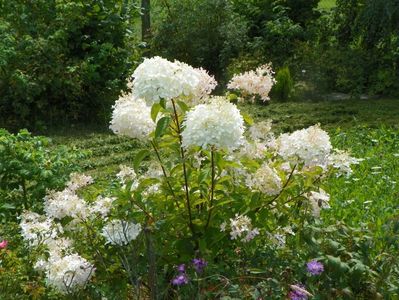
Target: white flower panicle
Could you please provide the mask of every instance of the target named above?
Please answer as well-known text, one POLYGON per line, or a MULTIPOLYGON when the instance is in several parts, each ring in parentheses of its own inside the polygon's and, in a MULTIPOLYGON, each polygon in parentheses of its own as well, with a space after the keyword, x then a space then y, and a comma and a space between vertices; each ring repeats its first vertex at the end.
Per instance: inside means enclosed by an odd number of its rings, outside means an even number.
POLYGON ((112 220, 105 225, 103 229, 101 234, 106 238, 106 243, 114 245, 118 245, 120 246, 127 245, 130 241, 135 240, 141 231, 141 224, 136 224, 132 222, 128 222, 121 220, 112 220))
POLYGON ((52 254, 46 264, 42 260, 37 266, 45 270, 47 284, 52 286, 62 293, 67 294, 84 287, 94 273, 94 266, 85 259, 77 254, 71 254, 61 257, 52 254))
POLYGON ((268 121, 263 121, 256 123, 249 128, 249 131, 251 139, 255 141, 262 141, 269 140, 272 136, 271 132, 272 126, 272 120, 266 120, 268 121))
POLYGON ((212 102, 205 104, 201 104, 196 106, 186 114, 186 117, 183 123, 184 129, 182 133, 183 143, 183 147, 198 146, 207 149, 214 147, 218 149, 226 149, 231 151, 236 149, 243 143, 244 123, 242 116, 236 106, 225 99, 221 97, 215 97, 212 102))
MULTIPOLYGON (((229 223, 230 231, 230 236, 232 240, 234 240, 240 238, 242 242, 248 242, 254 238, 255 236, 259 234, 259 230, 257 228, 253 228, 251 222, 250 218, 244 215, 240 215, 236 214, 234 219, 230 218, 230 225, 229 223)), ((222 232, 226 231, 227 224, 226 223, 222 223, 220 227, 220 228, 222 232)))
MULTIPOLYGON (((274 74, 271 68, 271 64, 266 64, 259 67, 254 71, 254 70, 239 74, 233 76, 227 86, 228 89, 232 89, 241 90, 244 94, 255 95, 259 95, 264 102, 270 100, 269 94, 275 82, 276 82, 273 76, 274 74)), ((252 101, 254 101, 256 97, 252 97, 252 101)))
POLYGON ((54 223, 53 219, 45 217, 30 211, 26 211, 20 215, 20 222, 21 234, 24 240, 28 242, 29 246, 36 246, 45 243, 47 240, 54 239, 58 236, 58 234, 64 232, 61 226, 54 223))
POLYGON ((199 99, 210 93, 217 84, 213 77, 209 76, 207 72, 202 69, 196 69, 184 63, 178 61, 172 62, 160 57, 146 58, 144 62, 137 67, 133 74, 133 96, 136 98, 141 98, 145 100, 147 104, 151 105, 157 102, 161 99, 165 99, 169 100, 183 96, 199 99))
POLYGON ((98 196, 95 202, 92 203, 89 207, 90 216, 94 217, 95 216, 101 216, 102 218, 106 218, 109 214, 112 208, 113 202, 117 199, 114 197, 108 197, 98 196))
POLYGON ((329 202, 330 198, 330 195, 320 188, 319 191, 320 192, 312 191, 306 195, 310 203, 312 208, 312 212, 314 217, 320 217, 320 213, 321 209, 325 209, 330 208, 329 202))
POLYGON ((137 175, 133 169, 125 165, 121 165, 119 166, 120 170, 116 175, 116 176, 121 184, 124 185, 129 181, 133 181, 136 179, 137 175))
POLYGON ((324 167, 327 163, 327 160, 332 148, 329 135, 325 131, 321 129, 319 125, 315 125, 305 129, 299 130, 289 134, 283 134, 276 140, 278 154, 282 156, 286 160, 298 162, 304 162, 305 166, 311 167, 316 166, 320 166, 324 167))
POLYGON ((267 149, 266 145, 264 143, 256 141, 255 142, 251 142, 247 140, 245 140, 242 145, 238 154, 240 156, 245 156, 254 159, 260 159, 265 157, 265 153, 267 149))
POLYGON ((92 177, 84 174, 78 173, 72 173, 70 176, 70 180, 68 181, 67 186, 66 188, 70 190, 71 191, 75 191, 79 189, 88 185, 92 184, 94 181, 92 177))
POLYGON ((66 217, 70 217, 80 219, 85 219, 88 214, 88 207, 86 202, 78 196, 75 192, 68 189, 58 192, 52 191, 45 196, 44 201, 44 208, 46 215, 52 218, 61 220, 66 217))
POLYGON ((147 139, 149 134, 155 129, 155 124, 151 118, 151 108, 147 106, 143 100, 139 99, 134 99, 125 97, 116 101, 115 105, 113 107, 112 118, 110 128, 115 134, 143 140, 147 139))
POLYGON ((265 163, 251 176, 247 180, 247 185, 251 188, 259 191, 263 193, 271 196, 276 195, 282 190, 282 181, 280 177, 274 169, 272 169, 269 165, 265 163))

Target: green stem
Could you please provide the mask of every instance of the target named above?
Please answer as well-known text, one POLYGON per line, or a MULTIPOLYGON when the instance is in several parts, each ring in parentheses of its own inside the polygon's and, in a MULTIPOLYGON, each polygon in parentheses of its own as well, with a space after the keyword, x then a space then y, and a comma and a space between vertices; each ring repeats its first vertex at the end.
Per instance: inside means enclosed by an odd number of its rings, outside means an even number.
POLYGON ((180 147, 180 153, 182 161, 183 167, 183 173, 184 175, 185 187, 186 203, 188 212, 189 220, 189 226, 193 236, 194 237, 196 236, 194 228, 192 221, 192 214, 191 209, 189 192, 188 183, 187 169, 186 166, 185 155, 184 150, 182 144, 182 138, 180 125, 177 112, 176 106, 174 101, 172 98, 172 103, 174 112, 175 120, 177 126, 177 130, 179 139, 180 147))
POLYGON ((213 208, 214 197, 215 181, 215 169, 214 154, 214 150, 212 147, 211 152, 211 191, 210 204, 207 221, 205 228, 205 231, 208 227, 211 219, 213 208))
POLYGON ((165 178, 167 184, 171 192, 176 204, 177 208, 179 208, 179 204, 177 198, 171 185, 165 169, 161 158, 158 150, 154 141, 151 141, 151 143, 154 149, 158 160, 161 166, 162 171, 165 178))

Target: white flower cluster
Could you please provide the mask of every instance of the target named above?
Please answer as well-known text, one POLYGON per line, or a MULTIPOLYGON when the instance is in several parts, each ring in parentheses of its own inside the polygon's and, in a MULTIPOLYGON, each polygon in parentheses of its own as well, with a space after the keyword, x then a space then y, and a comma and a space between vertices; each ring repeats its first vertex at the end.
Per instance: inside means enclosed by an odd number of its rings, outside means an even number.
POLYGON ((220 149, 234 150, 240 146, 243 142, 244 124, 243 118, 235 105, 220 97, 215 97, 210 103, 197 105, 187 113, 183 125, 185 128, 182 134, 184 147, 195 146, 199 146, 205 149, 213 147, 220 149))
POLYGON ((137 175, 133 169, 125 165, 121 165, 119 166, 120 170, 116 175, 116 176, 121 184, 124 185, 129 181, 133 181, 136 179, 137 175))
POLYGON ((55 239, 57 237, 58 233, 62 232, 62 227, 55 223, 54 223, 53 219, 46 217, 30 211, 26 211, 20 215, 20 222, 21 234, 24 240, 28 242, 30 246, 36 246, 42 244, 51 239, 55 239))
POLYGON ((262 141, 269 140, 272 136, 271 132, 272 126, 272 120, 265 120, 267 121, 263 121, 253 124, 249 129, 250 136, 252 140, 257 141, 262 141))
POLYGON ((135 240, 141 231, 141 225, 130 222, 128 222, 121 220, 112 220, 105 225, 101 234, 106 238, 107 242, 113 245, 118 245, 120 246, 127 245, 130 241, 135 240))
POLYGON ((251 176, 247 177, 247 185, 251 188, 259 191, 265 194, 270 195, 276 195, 281 192, 282 187, 282 183, 281 179, 274 169, 272 169, 269 165, 265 163, 251 176))
POLYGON ((135 99, 127 97, 123 97, 117 101, 113 107, 112 118, 110 128, 115 134, 143 140, 147 138, 150 133, 155 129, 155 124, 151 118, 151 108, 147 106, 143 100, 139 99, 135 99))
POLYGON ((320 213, 321 209, 325 209, 330 208, 329 202, 330 198, 330 195, 320 188, 318 192, 312 191, 306 195, 310 203, 312 208, 312 212, 314 217, 320 217, 320 213))
POLYGON ((70 190, 68 187, 64 190, 58 192, 52 191, 45 196, 44 201, 44 209, 48 217, 56 219, 62 219, 68 217, 83 219, 87 217, 88 208, 87 203, 76 194, 74 190, 70 190))
POLYGON ((89 206, 89 212, 91 216, 100 216, 105 219, 109 214, 112 208, 113 202, 117 199, 113 197, 104 197, 100 195, 100 196, 97 197, 96 201, 89 206))
POLYGON ((61 292, 66 294, 71 292, 76 289, 83 288, 93 275, 94 271, 94 266, 85 259, 77 254, 72 254, 60 257, 52 254, 47 262, 40 261, 42 263, 36 266, 44 269, 46 276, 46 282, 61 292))
POLYGON ((67 189, 72 190, 70 191, 75 191, 81 188, 91 184, 94 182, 92 177, 84 174, 78 173, 74 173, 70 174, 70 179, 67 184, 67 189))
POLYGON ((344 175, 348 176, 352 174, 352 172, 351 165, 355 164, 359 164, 360 161, 361 160, 350 156, 347 152, 340 150, 335 150, 334 153, 330 154, 329 159, 329 164, 334 168, 338 170, 338 174, 336 175, 344 175))
POLYGON ((184 63, 176 61, 172 62, 160 57, 146 58, 143 63, 139 65, 133 74, 133 97, 144 99, 148 105, 152 105, 162 99, 168 100, 183 96, 196 99, 194 102, 208 94, 215 88, 216 82, 213 77, 209 76, 207 72, 202 69, 196 69, 184 63))
POLYGON ((64 231, 72 224, 76 225, 84 219, 92 218, 100 216, 105 219, 110 212, 114 198, 100 196, 91 204, 87 203, 76 194, 77 190, 93 182, 92 178, 83 174, 71 174, 70 180, 63 191, 50 191, 44 200, 44 210, 47 215, 40 215, 36 213, 27 211, 20 216, 20 220, 21 235, 28 243, 30 247, 42 245, 46 246, 48 254, 46 259, 42 258, 35 263, 35 268, 45 272, 47 283, 63 293, 69 293, 76 289, 84 287, 93 274, 94 270, 94 266, 85 259, 72 251, 73 240, 63 237, 64 231), (55 222, 66 217, 72 218, 64 229, 60 222, 55 222))
MULTIPOLYGON (((252 240, 255 236, 259 234, 259 230, 257 228, 253 228, 251 222, 250 218, 244 215, 240 215, 236 214, 234 219, 230 218, 230 235, 232 240, 234 240, 240 238, 242 242, 248 242, 252 240)), ((226 223, 222 223, 220 228, 222 232, 226 231, 227 224, 226 223)))
POLYGON ((321 129, 319 125, 315 125, 305 129, 299 130, 289 134, 283 134, 276 140, 278 154, 287 160, 297 162, 298 159, 306 165, 304 166, 325 166, 329 155, 332 150, 332 147, 328 133, 321 129))
MULTIPOLYGON (((227 86, 228 89, 237 89, 246 94, 253 95, 259 95, 264 102, 270 100, 269 94, 275 82, 276 82, 273 76, 274 74, 271 68, 270 64, 259 66, 255 71, 253 70, 240 74, 232 76, 234 77, 230 81, 227 86)), ((256 97, 252 97, 252 101, 254 101, 256 97)))

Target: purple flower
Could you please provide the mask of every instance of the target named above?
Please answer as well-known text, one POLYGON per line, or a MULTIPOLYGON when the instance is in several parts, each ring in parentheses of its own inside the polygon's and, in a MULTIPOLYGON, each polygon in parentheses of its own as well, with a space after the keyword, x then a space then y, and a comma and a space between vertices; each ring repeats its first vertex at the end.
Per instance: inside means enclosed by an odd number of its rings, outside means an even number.
POLYGON ((307 300, 309 295, 311 295, 310 293, 306 291, 305 286, 301 284, 296 284, 298 285, 291 285, 291 287, 292 291, 288 295, 291 300, 307 300))
POLYGON ((194 266, 196 272, 198 273, 202 273, 204 269, 207 265, 208 264, 204 259, 200 258, 196 258, 192 260, 192 262, 194 266))
POLYGON ((307 271, 312 275, 319 275, 324 271, 324 267, 323 264, 315 260, 311 260, 311 261, 307 263, 307 271))
POLYGON ((181 264, 177 266, 177 271, 181 273, 185 273, 185 264, 181 264))
POLYGON ((172 284, 176 286, 180 286, 183 285, 188 284, 188 278, 186 274, 182 273, 183 274, 180 274, 174 278, 172 280, 172 284))

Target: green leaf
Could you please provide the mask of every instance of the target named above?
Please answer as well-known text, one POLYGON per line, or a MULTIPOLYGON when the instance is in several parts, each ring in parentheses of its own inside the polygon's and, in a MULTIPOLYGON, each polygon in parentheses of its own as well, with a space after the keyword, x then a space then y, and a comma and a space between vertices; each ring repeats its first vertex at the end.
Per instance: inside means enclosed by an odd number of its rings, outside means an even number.
POLYGON ((162 107, 159 103, 156 103, 152 106, 151 111, 151 117, 154 122, 156 121, 157 116, 159 112, 162 107))
POLYGON ((157 124, 155 132, 155 138, 159 138, 160 137, 164 134, 170 123, 171 119, 170 117, 166 116, 167 117, 162 117, 157 123, 157 124))
POLYGON ((162 108, 166 109, 166 100, 165 99, 161 99, 159 103, 160 104, 162 108))
POLYGON ((150 155, 150 151, 146 150, 142 150, 135 156, 134 160, 133 165, 135 172, 138 172, 139 168, 139 167, 141 163, 146 157, 150 155))
POLYGON ((181 101, 177 101, 178 106, 180 107, 183 112, 187 112, 189 109, 190 111, 190 109, 185 102, 181 101))
POLYGON ((247 124, 251 126, 252 125, 254 124, 254 121, 250 115, 244 112, 241 112, 241 114, 244 120, 247 124))

